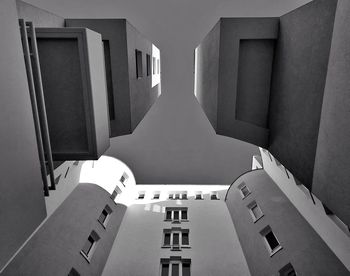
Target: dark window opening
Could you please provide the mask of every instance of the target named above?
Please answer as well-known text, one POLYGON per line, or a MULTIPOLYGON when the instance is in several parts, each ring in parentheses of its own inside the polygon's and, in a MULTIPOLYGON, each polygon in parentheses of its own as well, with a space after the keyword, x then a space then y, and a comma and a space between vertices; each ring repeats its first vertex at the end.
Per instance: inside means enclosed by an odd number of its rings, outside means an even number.
POLYGON ((141 78, 143 77, 143 73, 142 58, 142 52, 138 50, 135 50, 136 62, 136 76, 137 78, 141 78))
POLYGON ((150 76, 151 72, 151 58, 149 54, 146 54, 146 62, 147 76, 150 76))
POLYGON ((109 116, 110 120, 115 120, 115 110, 114 103, 113 84, 112 73, 111 64, 111 60, 110 49, 109 40, 103 40, 104 55, 105 63, 106 82, 107 88, 107 92, 108 106, 109 116))

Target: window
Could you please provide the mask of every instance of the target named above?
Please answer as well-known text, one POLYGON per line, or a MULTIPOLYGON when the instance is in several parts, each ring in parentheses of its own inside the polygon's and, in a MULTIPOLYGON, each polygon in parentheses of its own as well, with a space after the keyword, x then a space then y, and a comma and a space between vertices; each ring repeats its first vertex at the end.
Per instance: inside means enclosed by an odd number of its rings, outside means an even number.
POLYGON ((170 221, 171 221, 174 223, 178 223, 181 221, 187 221, 188 219, 188 211, 187 207, 166 207, 166 211, 165 220, 170 221))
POLYGON ((181 250, 181 248, 189 248, 189 230, 187 229, 182 229, 179 227, 174 227, 170 229, 164 229, 163 232, 164 237, 163 238, 163 243, 162 247, 169 248, 173 250, 181 250))
POLYGON ((219 198, 218 197, 218 193, 216 192, 212 192, 211 195, 211 200, 218 200, 219 198))
POLYGON ((160 192, 155 192, 153 196, 153 199, 159 199, 160 197, 160 192))
POLYGON ((261 218, 262 216, 263 218, 263 214, 260 208, 256 202, 257 201, 254 201, 252 202, 247 206, 252 217, 254 222, 255 222, 261 218))
POLYGON ((110 217, 111 212, 112 214, 112 209, 107 205, 106 205, 99 217, 98 220, 102 225, 102 226, 106 227, 109 219, 110 217))
POLYGON ((152 59, 152 62, 153 74, 156 74, 156 59, 154 56, 152 59))
POLYGON ((138 196, 138 199, 144 199, 145 197, 145 193, 144 192, 140 192, 138 196))
POLYGON ((111 196, 111 199, 114 200, 116 199, 117 195, 122 193, 121 189, 117 186, 116 187, 113 192, 111 196))
POLYGON ((190 271, 191 261, 190 259, 183 259, 180 257, 176 256, 176 257, 173 256, 168 259, 161 259, 161 263, 160 274, 162 276, 189 276, 191 275, 190 271))
POLYGON ((201 192, 197 192, 195 196, 196 201, 197 200, 199 200, 203 199, 203 196, 201 192))
POLYGON ((169 193, 169 199, 173 199, 178 200, 182 199, 183 200, 187 200, 187 193, 185 192, 173 192, 169 193))
POLYGON ((79 272, 74 268, 72 268, 69 273, 68 276, 80 276, 79 272))
POLYGON ((125 181, 128 181, 126 180, 130 177, 124 172, 120 179, 120 181, 125 188, 125 183, 124 185, 125 181))
POLYGON ((282 249, 282 247, 274 234, 270 226, 266 226, 261 232, 260 230, 260 233, 263 237, 268 250, 269 250, 270 256, 272 256, 277 252, 282 249))
POLYGON ((137 78, 141 78, 143 77, 143 73, 142 58, 142 52, 136 49, 135 51, 136 61, 136 76, 137 78))
POLYGON ((146 54, 146 64, 147 72, 147 76, 150 76, 151 72, 151 59, 149 54, 146 54))
POLYGON ((289 262, 288 264, 283 267, 283 268, 279 270, 279 275, 282 276, 295 276, 297 275, 296 272, 293 267, 289 262))
POLYGON ((245 198, 251 193, 245 183, 246 182, 242 182, 238 187, 239 191, 240 190, 242 198, 244 199, 245 198))
POLYGON ((88 262, 90 262, 94 251, 96 247, 97 243, 100 238, 96 232, 94 231, 92 231, 89 236, 82 249, 80 252, 88 262))
POLYGON ((160 61, 161 60, 157 59, 157 74, 160 74, 160 61))

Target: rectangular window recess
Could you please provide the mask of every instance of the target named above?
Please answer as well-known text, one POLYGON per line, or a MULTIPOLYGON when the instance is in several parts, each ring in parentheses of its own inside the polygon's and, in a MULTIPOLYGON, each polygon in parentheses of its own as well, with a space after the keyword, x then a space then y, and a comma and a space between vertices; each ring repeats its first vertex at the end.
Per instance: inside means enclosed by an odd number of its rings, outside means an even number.
POLYGON ((198 200, 202 200, 203 198, 203 196, 201 192, 197 192, 195 196, 195 199, 198 200))
POLYGON ((262 230, 260 232, 265 242, 265 244, 269 252, 271 257, 276 253, 282 249, 282 247, 279 242, 269 225, 262 230))
POLYGON ((100 216, 98 220, 105 229, 110 218, 111 212, 112 214, 112 210, 107 204, 101 213, 100 216))
POLYGON ((247 207, 249 210, 251 217, 252 215, 253 222, 255 222, 257 221, 264 216, 263 211, 262 213, 260 206, 255 202, 257 201, 253 201, 247 205, 247 207))
POLYGON ((242 198, 243 199, 244 199, 250 194, 251 194, 250 190, 248 188, 245 183, 246 182, 242 182, 239 186, 238 184, 238 190, 239 188, 242 198))
POLYGON ((181 248, 188 248, 190 247, 189 242, 189 229, 183 229, 179 227, 174 227, 170 229, 164 229, 163 232, 163 242, 162 247, 165 248, 170 248, 173 250, 181 250, 181 248))
POLYGON ((279 270, 279 276, 296 276, 297 274, 294 268, 291 264, 292 263, 288 263, 288 264, 283 267, 283 268, 279 270))
POLYGON ((191 259, 184 259, 180 257, 176 256, 172 256, 169 258, 162 258, 160 262, 160 276, 191 276, 191 259))
POLYGON ((170 221, 173 223, 180 223, 184 221, 188 221, 188 208, 186 207, 166 207, 165 214, 165 221, 170 221))
POLYGON ((143 77, 143 73, 142 58, 142 52, 136 49, 135 51, 136 67, 136 78, 138 79, 143 77))
POLYGON ((138 196, 139 201, 140 200, 145 198, 145 193, 144 192, 140 192, 138 196))
POLYGON ((97 243, 100 238, 96 232, 94 231, 92 231, 89 236, 82 249, 80 252, 89 263, 90 263, 91 259, 96 248, 97 243))

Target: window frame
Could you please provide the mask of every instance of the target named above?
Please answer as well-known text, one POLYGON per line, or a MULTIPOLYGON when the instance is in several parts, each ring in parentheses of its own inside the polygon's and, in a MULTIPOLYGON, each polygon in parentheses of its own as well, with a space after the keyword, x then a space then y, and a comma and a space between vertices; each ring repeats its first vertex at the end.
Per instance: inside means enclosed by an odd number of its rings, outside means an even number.
POLYGON ((146 76, 150 76, 151 74, 151 56, 150 54, 146 54, 146 76))
POLYGON ((203 193, 200 191, 196 192, 195 193, 195 200, 203 200, 203 193), (199 196, 201 198, 196 198, 199 196))
POLYGON ((217 191, 213 191, 212 193, 211 191, 210 198, 212 200, 220 200, 219 195, 218 197, 218 192, 217 191), (214 197, 216 198, 213 198, 214 197))
POLYGON ((248 187, 245 182, 241 182, 243 183, 239 184, 237 188, 241 191, 240 192, 242 199, 244 199, 248 197, 251 193, 250 189, 248 187), (244 193, 243 190, 245 187, 247 191, 247 194, 244 193))
POLYGON ((82 248, 80 252, 81 255, 90 263, 97 246, 98 242, 100 239, 99 235, 93 229, 89 235, 82 248), (93 241, 87 252, 84 251, 84 248, 91 237, 93 241))
POLYGON ((108 222, 110 219, 112 212, 113 212, 109 205, 106 205, 102 211, 98 219, 99 223, 106 229, 108 222), (107 214, 108 215, 106 215, 104 220, 102 221, 100 220, 101 216, 102 215, 105 210, 107 214))
POLYGON ((257 203, 255 200, 253 201, 247 205, 247 207, 252 218, 254 223, 261 219, 263 216, 264 218, 264 213, 262 212, 261 208, 257 203), (262 214, 258 217, 256 217, 254 211, 252 210, 256 207, 260 210, 260 214, 262 214))
POLYGON ((143 191, 144 192, 139 192, 138 195, 137 200, 141 200, 145 199, 145 192, 143 191))
POLYGON ((263 230, 260 231, 260 233, 264 241, 266 247, 271 257, 281 250, 283 248, 280 242, 275 234, 272 230, 270 226, 266 226, 263 230), (279 244, 274 248, 272 249, 268 240, 266 237, 269 233, 273 233, 272 234, 277 242, 279 244))
POLYGON ((183 274, 183 266, 184 264, 188 264, 189 265, 190 273, 189 273, 191 276, 191 259, 183 259, 179 256, 172 256, 169 258, 162 258, 160 262, 160 271, 159 275, 162 276, 172 276, 173 272, 173 264, 178 264, 179 266, 179 276, 182 276, 183 274), (163 275, 162 273, 162 269, 164 264, 167 264, 169 268, 168 269, 168 275, 163 275))
POLYGON ((165 210, 165 217, 164 221, 170 221, 173 223, 189 222, 188 221, 188 208, 186 207, 166 207, 165 210), (175 212, 178 212, 179 214, 179 219, 175 219, 175 212), (171 212, 171 219, 169 219, 167 218, 168 212, 171 212), (183 218, 184 211, 186 214, 186 219, 183 218))

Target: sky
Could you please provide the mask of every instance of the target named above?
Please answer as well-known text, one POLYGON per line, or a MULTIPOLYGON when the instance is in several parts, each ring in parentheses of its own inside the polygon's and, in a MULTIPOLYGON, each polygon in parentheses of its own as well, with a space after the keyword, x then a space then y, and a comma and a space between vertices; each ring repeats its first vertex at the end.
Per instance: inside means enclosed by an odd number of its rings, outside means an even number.
POLYGON ((105 153, 120 159, 133 170, 137 184, 230 184, 241 174, 249 170, 251 166, 252 155, 259 153, 257 147, 253 145, 227 137, 216 135, 193 93, 194 49, 221 17, 278 17, 310 1, 308 0, 148 0, 24 0, 27 2, 66 18, 125 18, 161 50, 161 68, 162 94, 132 134, 111 139, 111 148, 105 153))

